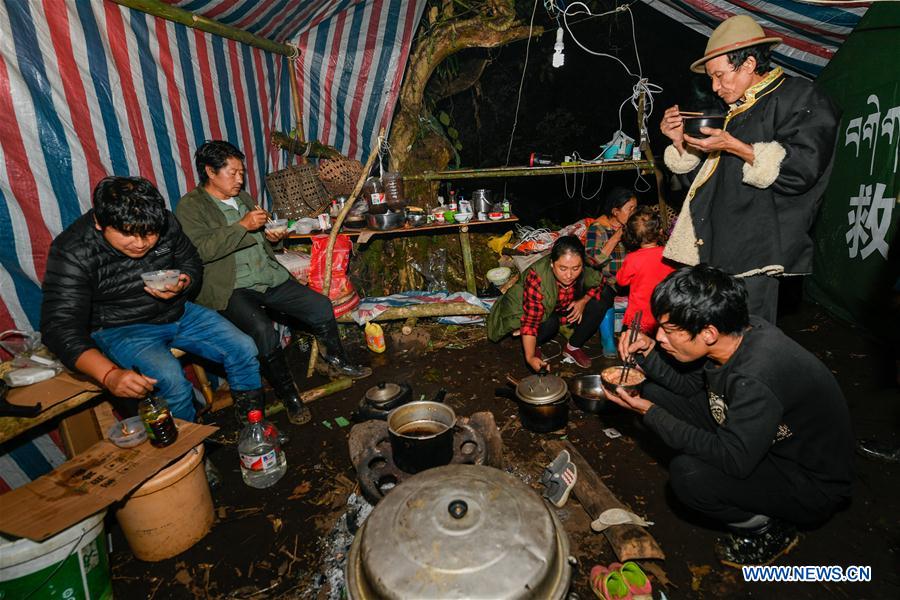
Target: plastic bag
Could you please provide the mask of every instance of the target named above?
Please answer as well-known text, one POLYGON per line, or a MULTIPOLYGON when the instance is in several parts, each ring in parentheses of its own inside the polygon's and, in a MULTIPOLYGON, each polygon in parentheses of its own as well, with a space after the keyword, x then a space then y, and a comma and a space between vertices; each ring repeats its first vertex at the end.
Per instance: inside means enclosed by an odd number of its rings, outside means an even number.
POLYGON ((413 261, 410 265, 422 275, 426 282, 425 291, 432 292, 448 291, 447 276, 447 252, 445 248, 439 248, 429 254, 427 261, 423 264, 413 261))
POLYGON ((308 283, 311 266, 311 258, 309 254, 294 250, 287 250, 275 255, 276 260, 289 271, 293 278, 303 285, 308 283))
POLYGON ((31 332, 16 330, 8 330, 0 334, 0 347, 12 356, 11 365, 15 368, 4 375, 5 381, 12 387, 27 385, 48 379, 62 372, 64 368, 60 362, 54 358, 41 342, 41 332, 31 332))
MULTIPOLYGON (((337 236, 333 250, 330 289, 327 295, 332 302, 334 308, 335 316, 340 316, 348 312, 357 306, 360 300, 347 274, 352 246, 350 236, 341 234, 337 236)), ((329 235, 317 235, 312 238, 311 262, 309 273, 309 288, 324 294, 323 290, 329 235)))
POLYGON ((595 219, 589 218, 584 218, 557 231, 532 239, 525 240, 514 247, 521 253, 528 253, 541 252, 550 249, 559 237, 573 235, 579 238, 582 244, 586 243, 587 231, 595 219))

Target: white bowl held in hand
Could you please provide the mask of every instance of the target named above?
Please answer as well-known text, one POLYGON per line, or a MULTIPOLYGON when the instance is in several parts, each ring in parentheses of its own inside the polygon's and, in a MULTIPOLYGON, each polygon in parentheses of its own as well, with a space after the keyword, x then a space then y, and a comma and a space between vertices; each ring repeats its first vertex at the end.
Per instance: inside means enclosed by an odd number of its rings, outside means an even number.
POLYGON ((168 286, 177 284, 182 271, 175 269, 170 270, 162 270, 143 273, 141 275, 145 285, 152 289, 163 291, 168 286))
POLYGON ((287 231, 288 227, 288 219, 275 219, 267 221, 265 226, 265 230, 274 234, 281 234, 287 231))

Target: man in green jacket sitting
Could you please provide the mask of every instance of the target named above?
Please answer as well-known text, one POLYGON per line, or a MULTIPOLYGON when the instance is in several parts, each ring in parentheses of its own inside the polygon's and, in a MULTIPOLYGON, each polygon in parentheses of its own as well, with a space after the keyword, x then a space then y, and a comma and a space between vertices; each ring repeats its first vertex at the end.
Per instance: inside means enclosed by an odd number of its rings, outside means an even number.
MULTIPOLYGON (((292 423, 301 424, 310 421, 309 409, 300 401, 272 319, 303 324, 317 337, 324 349, 323 357, 335 372, 355 378, 371 375, 371 369, 350 362, 341 343, 331 303, 328 298, 298 283, 275 258, 272 245, 280 242, 287 235, 263 229, 269 215, 242 189, 244 180, 244 156, 238 148, 225 141, 210 141, 202 145, 194 155, 201 184, 180 199, 175 212, 185 232, 196 247, 204 266, 203 284, 197 299, 198 303, 218 311, 253 339, 257 345, 262 372, 287 410, 292 423)), ((239 406, 237 412, 243 422, 249 410, 262 406, 239 406)))

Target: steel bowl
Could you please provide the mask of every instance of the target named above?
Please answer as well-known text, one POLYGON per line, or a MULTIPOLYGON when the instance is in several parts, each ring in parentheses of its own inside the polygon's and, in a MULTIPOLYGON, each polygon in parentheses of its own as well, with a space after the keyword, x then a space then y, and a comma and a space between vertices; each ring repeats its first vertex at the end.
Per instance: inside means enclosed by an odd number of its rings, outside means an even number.
POLYGON ((686 116, 682 117, 684 125, 684 133, 692 137, 702 139, 708 137, 706 134, 701 133, 701 127, 708 127, 721 130, 724 126, 725 120, 725 115, 703 115, 701 116, 686 116))
POLYGON ((389 211, 381 214, 375 214, 369 213, 367 216, 367 224, 370 229, 381 230, 390 230, 402 227, 405 221, 405 213, 389 211))
POLYGON ((606 393, 602 381, 601 376, 597 374, 581 375, 575 378, 569 382, 569 390, 577 407, 586 412, 597 414, 603 412, 611 406, 606 399, 606 393))
POLYGON ((408 212, 406 218, 407 223, 413 227, 417 227, 423 225, 427 223, 427 215, 424 213, 408 212))

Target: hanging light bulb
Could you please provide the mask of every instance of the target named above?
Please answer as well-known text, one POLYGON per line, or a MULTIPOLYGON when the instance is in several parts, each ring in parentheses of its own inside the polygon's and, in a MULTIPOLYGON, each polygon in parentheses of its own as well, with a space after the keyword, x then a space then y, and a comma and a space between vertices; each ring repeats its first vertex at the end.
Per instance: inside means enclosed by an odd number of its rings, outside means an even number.
POLYGON ((552 57, 552 65, 554 68, 558 68, 564 65, 565 57, 563 53, 564 48, 563 39, 563 31, 562 27, 558 27, 556 34, 556 41, 554 45, 554 53, 552 57))

